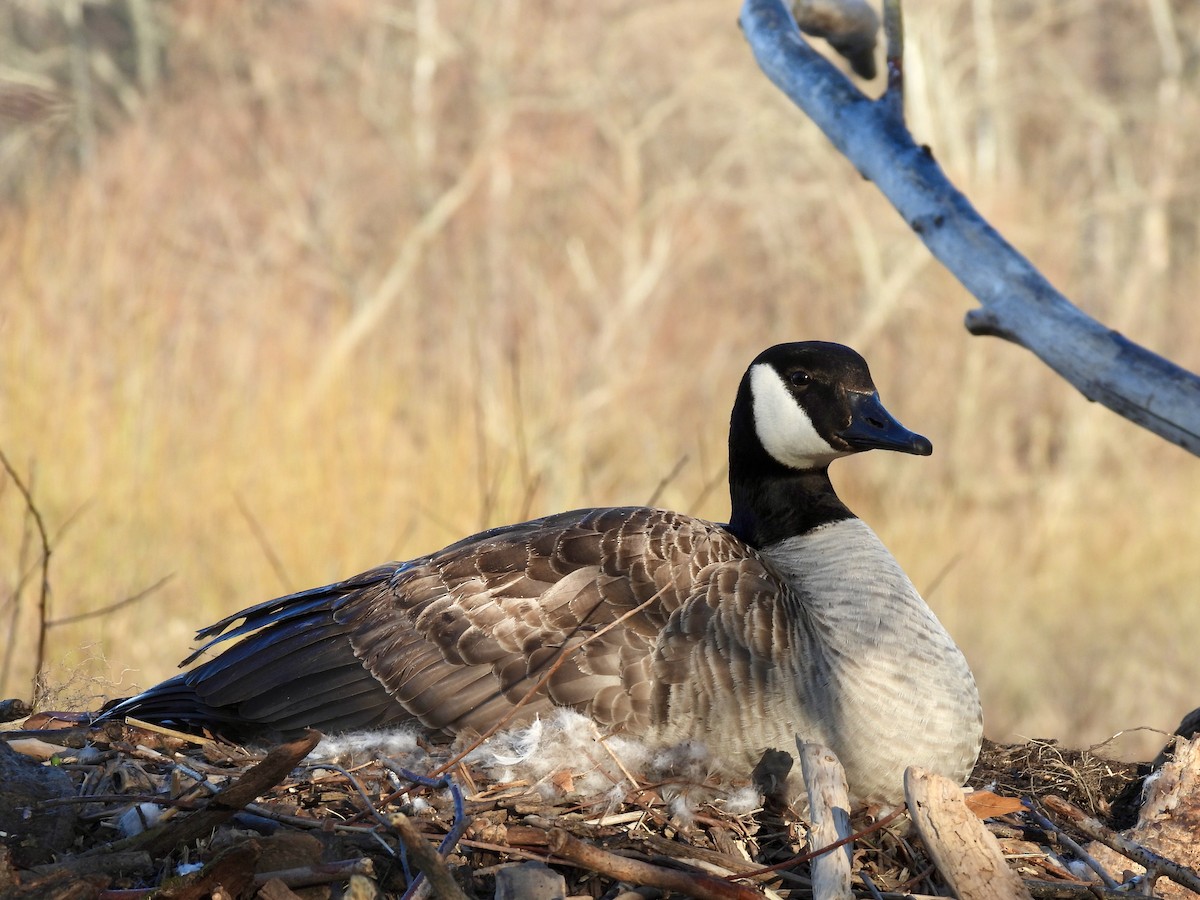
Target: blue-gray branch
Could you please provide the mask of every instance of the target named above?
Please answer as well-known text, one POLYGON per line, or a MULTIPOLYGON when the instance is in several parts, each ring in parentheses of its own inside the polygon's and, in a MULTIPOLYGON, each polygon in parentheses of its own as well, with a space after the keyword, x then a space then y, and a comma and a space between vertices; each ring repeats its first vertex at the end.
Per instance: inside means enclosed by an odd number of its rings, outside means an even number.
POLYGON ((976 211, 967 198, 951 184, 928 148, 916 144, 898 112, 896 97, 890 93, 876 101, 864 95, 844 75, 807 44, 782 0, 745 0, 740 24, 762 70, 826 135, 867 180, 874 182, 932 253, 983 306, 966 314, 966 328, 973 334, 998 336, 1027 348, 1088 398, 1195 454, 1200 455, 1200 377, 1130 341, 1085 314, 1058 291, 976 211))

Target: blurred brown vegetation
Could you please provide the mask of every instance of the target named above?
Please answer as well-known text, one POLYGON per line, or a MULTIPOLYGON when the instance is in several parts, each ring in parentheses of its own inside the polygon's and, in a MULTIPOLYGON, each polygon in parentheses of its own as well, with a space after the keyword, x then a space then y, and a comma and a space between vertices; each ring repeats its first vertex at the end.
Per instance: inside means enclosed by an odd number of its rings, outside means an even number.
MULTIPOLYGON (((172 574, 162 589, 109 615, 51 631, 52 684, 84 672, 115 684, 83 689, 84 703, 168 676, 199 625, 253 602, 436 548, 480 527, 579 506, 652 502, 716 519, 725 517, 724 438, 733 390, 748 359, 774 341, 823 337, 852 344, 868 356, 888 407, 936 445, 931 460, 873 454, 834 466, 842 496, 879 531, 964 647, 981 683, 991 737, 1052 736, 1083 745, 1136 725, 1166 728, 1199 702, 1200 468, 1195 459, 1087 402, 1024 351, 962 330, 968 298, 873 191, 759 73, 736 27, 737 4, 433 0, 305 2, 174 0, 138 26, 139 2, 71 4, 79 16, 52 29, 21 2, 9 9, 0 101, 0 447, 28 478, 53 539, 51 618, 59 619, 108 605, 172 574)), ((1022 2, 944 0, 907 6, 910 125, 982 212, 1078 304, 1115 329, 1194 370, 1200 367, 1200 6, 1191 0, 1022 2)), ((11 630, 0 691, 27 695, 33 656, 36 547, 20 495, 6 479, 0 492, 0 613, 11 630)))

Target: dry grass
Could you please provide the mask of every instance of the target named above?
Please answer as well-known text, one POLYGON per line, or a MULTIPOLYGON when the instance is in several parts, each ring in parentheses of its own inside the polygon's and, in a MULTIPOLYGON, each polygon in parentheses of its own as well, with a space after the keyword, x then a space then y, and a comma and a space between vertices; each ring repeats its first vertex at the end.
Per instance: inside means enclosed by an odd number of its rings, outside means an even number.
MULTIPOLYGON (((1194 459, 1083 400, 1022 350, 966 335, 960 317, 971 302, 868 186, 758 73, 734 23, 737 4, 382 2, 174 4, 168 83, 99 143, 93 165, 79 178, 24 162, 22 193, 0 212, 0 446, 31 480, 54 539, 52 616, 102 607, 173 574, 149 600, 51 634, 52 681, 78 665, 145 686, 171 672, 197 627, 242 605, 437 547, 479 527, 575 506, 648 501, 721 519, 724 433, 736 378, 757 350, 780 339, 826 338, 855 344, 870 360, 888 406, 938 448, 930 461, 879 454, 839 464, 834 475, 848 502, 878 529, 963 645, 982 684, 991 737, 1043 736, 1083 745, 1137 724, 1167 728, 1195 704, 1200 469, 1194 459), (76 650, 99 645, 109 665, 76 650)), ((908 8, 911 124, 983 212, 1081 306, 1129 336, 1197 370, 1200 219, 1200 7, 1188 2, 1000 4, 951 0, 908 8)), ((9 484, 0 495, 0 601, 12 597, 29 558, 21 499, 9 484)), ((32 651, 6 660, 4 694, 26 693, 32 651)), ((15 616, 21 645, 34 646, 28 589, 15 616)))

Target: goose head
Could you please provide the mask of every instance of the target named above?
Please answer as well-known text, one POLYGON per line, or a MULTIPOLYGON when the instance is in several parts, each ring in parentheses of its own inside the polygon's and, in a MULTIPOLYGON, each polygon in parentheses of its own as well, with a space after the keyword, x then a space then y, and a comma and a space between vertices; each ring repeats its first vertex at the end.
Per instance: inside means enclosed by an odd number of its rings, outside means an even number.
POLYGON ((780 344, 763 351, 750 364, 740 384, 732 415, 730 434, 730 480, 733 511, 731 530, 754 545, 805 531, 824 523, 853 515, 839 502, 828 479, 827 468, 834 459, 867 450, 882 449, 917 455, 932 454, 930 440, 907 429, 883 406, 865 360, 853 349, 834 343, 813 341, 780 344))

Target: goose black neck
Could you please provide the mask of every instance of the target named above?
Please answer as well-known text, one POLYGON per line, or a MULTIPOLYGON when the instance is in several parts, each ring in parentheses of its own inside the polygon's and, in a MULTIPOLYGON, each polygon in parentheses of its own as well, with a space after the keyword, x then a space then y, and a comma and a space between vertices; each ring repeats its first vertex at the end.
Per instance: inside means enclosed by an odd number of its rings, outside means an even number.
POLYGON ((744 379, 732 413, 729 440, 729 474, 731 501, 730 531, 753 547, 759 548, 789 537, 805 533, 825 524, 850 518, 854 515, 839 499, 829 478, 827 466, 804 470, 787 467, 766 452, 758 436, 753 417, 753 404, 748 381, 744 379))
POLYGON ((853 513, 841 502, 833 488, 826 468, 803 471, 790 470, 780 466, 784 473, 751 477, 730 477, 732 511, 729 529, 739 538, 754 547, 760 548, 786 538, 806 533, 822 525, 854 517, 853 513))

